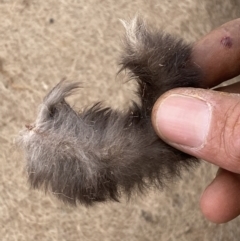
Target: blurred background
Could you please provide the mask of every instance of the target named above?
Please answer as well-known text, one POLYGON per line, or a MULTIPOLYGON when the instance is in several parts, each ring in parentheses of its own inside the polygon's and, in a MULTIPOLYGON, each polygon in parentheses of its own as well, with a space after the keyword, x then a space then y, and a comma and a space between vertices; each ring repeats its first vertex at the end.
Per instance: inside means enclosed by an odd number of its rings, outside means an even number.
POLYGON ((128 202, 124 199, 119 203, 100 204, 88 209, 81 206, 74 208, 65 206, 49 195, 29 189, 24 168, 25 162, 23 155, 13 144, 20 130, 33 121, 39 104, 47 92, 63 78, 74 81, 82 81, 85 87, 69 101, 79 109, 94 102, 102 100, 116 108, 126 108, 131 98, 135 98, 133 94, 134 86, 131 82, 124 85, 125 74, 117 76, 119 57, 121 53, 122 39, 124 31, 119 19, 131 19, 137 12, 151 24, 165 31, 181 37, 192 43, 217 26, 240 16, 240 0, 180 0, 134 0, 130 1, 122 0, 115 1, 107 0, 50 0, 46 1, 32 0, 0 0, 0 189, 0 240, 5 241, 56 241, 89 241, 109 240, 152 241, 204 241, 238 241, 240 236, 240 217, 226 224, 216 225, 205 220, 199 209, 199 198, 206 185, 212 180, 217 169, 213 166, 202 162, 200 167, 190 173, 185 173, 182 180, 171 185, 163 193, 157 190, 151 191, 146 196, 136 196, 128 202))

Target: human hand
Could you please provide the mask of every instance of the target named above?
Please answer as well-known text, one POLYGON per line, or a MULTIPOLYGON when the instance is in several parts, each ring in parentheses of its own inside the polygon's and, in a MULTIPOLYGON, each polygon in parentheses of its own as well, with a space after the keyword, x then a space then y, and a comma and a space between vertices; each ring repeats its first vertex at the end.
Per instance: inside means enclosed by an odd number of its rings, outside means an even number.
MULTIPOLYGON (((240 93, 240 82, 230 86, 219 88, 220 91, 189 88, 180 88, 169 91, 160 97, 153 108, 152 117, 153 126, 160 137, 169 144, 182 151, 212 163, 220 167, 214 180, 206 189, 202 195, 200 203, 201 209, 205 217, 211 221, 217 223, 223 223, 231 220, 240 215, 240 95, 232 93, 240 93)), ((204 75, 202 82, 206 88, 213 87, 222 82, 240 74, 240 41, 239 37, 240 29, 240 18, 225 24, 204 37, 194 45, 192 59, 200 67, 204 75)))

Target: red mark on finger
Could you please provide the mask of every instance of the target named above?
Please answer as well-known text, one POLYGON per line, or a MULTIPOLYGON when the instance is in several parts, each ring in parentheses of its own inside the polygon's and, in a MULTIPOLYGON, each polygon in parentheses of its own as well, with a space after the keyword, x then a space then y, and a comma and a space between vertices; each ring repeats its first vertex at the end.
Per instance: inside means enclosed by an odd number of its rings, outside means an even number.
POLYGON ((228 37, 224 37, 221 39, 221 43, 224 47, 228 48, 231 48, 233 44, 232 39, 231 38, 227 36, 228 37))

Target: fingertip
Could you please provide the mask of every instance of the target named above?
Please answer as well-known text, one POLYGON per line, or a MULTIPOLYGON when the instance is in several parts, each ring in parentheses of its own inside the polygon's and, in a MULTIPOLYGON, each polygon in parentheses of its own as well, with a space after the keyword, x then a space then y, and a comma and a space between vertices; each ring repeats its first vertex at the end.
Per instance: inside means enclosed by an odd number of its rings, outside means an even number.
POLYGON ((158 135, 162 135, 159 132, 158 128, 157 117, 157 113, 160 105, 163 99, 163 94, 162 96, 158 98, 158 99, 155 103, 153 107, 151 116, 152 124, 154 129, 158 135))
POLYGON ((177 90, 178 89, 174 89, 169 91, 168 91, 161 95, 155 103, 152 110, 151 118, 153 127, 155 131, 161 139, 167 141, 163 134, 162 133, 161 128, 163 126, 159 122, 160 107, 167 97, 175 93, 173 92, 177 90))
POLYGON ((210 221, 218 224, 225 223, 235 218, 240 215, 240 175, 221 169, 221 170, 211 184, 207 187, 202 196, 200 201, 200 205, 203 215, 210 221))
POLYGON ((210 125, 211 117, 211 109, 208 104, 203 100, 194 96, 188 95, 181 93, 181 89, 178 89, 175 93, 171 93, 171 95, 165 96, 165 98, 158 101, 155 106, 153 112, 154 127, 158 134, 170 143, 174 145, 181 145, 190 148, 196 148, 201 147, 204 143, 207 136, 210 125))
POLYGON ((221 203, 218 199, 216 193, 215 194, 209 186, 204 192, 201 197, 200 203, 200 207, 203 214, 206 219, 214 223, 219 224, 220 224, 228 221, 232 219, 229 219, 224 216, 225 214, 221 209, 221 203))

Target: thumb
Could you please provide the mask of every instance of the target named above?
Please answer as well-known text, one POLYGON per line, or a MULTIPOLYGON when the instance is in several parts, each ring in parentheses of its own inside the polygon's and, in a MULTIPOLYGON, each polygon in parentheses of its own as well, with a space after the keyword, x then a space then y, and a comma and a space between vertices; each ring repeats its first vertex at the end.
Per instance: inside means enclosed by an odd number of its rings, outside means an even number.
POLYGON ((197 157, 203 159, 232 172, 240 173, 240 95, 220 92, 209 90, 190 88, 180 88, 169 91, 160 97, 154 106, 152 114, 152 120, 154 128, 160 137, 169 144, 182 151, 197 157))

